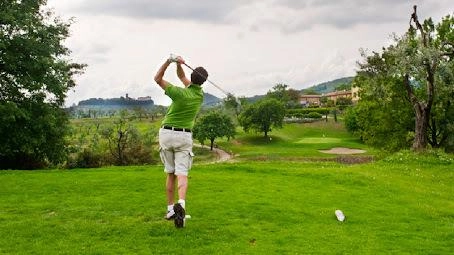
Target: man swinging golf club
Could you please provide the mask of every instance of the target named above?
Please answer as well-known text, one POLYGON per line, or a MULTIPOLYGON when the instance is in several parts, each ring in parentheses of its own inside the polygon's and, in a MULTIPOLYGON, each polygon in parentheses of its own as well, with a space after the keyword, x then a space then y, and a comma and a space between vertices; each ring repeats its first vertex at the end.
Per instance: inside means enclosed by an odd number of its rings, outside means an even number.
POLYGON ((192 165, 192 161, 194 155, 192 151, 193 143, 191 130, 193 127, 195 118, 201 107, 203 100, 203 92, 201 86, 207 79, 208 75, 207 71, 202 67, 198 67, 192 72, 190 81, 186 76, 182 66, 186 62, 179 56, 171 55, 160 68, 154 78, 155 82, 164 90, 166 95, 173 100, 166 114, 159 132, 160 156, 164 166, 164 170, 167 174, 166 184, 167 206, 167 213, 165 217, 167 220, 174 219, 175 227, 180 228, 184 226, 185 218, 185 203, 188 184, 188 173, 192 165), (177 75, 186 88, 177 87, 162 78, 167 68, 172 63, 177 63, 177 75), (177 183, 178 197, 178 202, 174 204, 175 196, 175 183, 177 183))

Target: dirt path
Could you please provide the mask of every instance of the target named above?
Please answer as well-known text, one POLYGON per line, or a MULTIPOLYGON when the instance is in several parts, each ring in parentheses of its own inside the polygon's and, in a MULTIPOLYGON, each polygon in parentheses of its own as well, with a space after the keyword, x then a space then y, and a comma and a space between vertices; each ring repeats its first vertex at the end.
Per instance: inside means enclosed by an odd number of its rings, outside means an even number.
POLYGON ((233 156, 225 151, 218 148, 213 148, 213 150, 218 156, 218 158, 217 162, 223 162, 231 160, 233 157, 233 156))
POLYGON ((319 152, 330 154, 346 155, 351 154, 358 154, 365 153, 366 151, 358 149, 353 149, 347 148, 338 147, 328 150, 319 150, 319 152))
MULTIPOLYGON (((234 157, 233 156, 225 151, 218 148, 213 148, 213 150, 217 155, 217 160, 214 162, 225 162, 230 160, 234 157)), ((201 147, 206 147, 199 144, 195 144, 192 146, 201 147)), ((209 146, 208 147, 209 149, 209 146)))

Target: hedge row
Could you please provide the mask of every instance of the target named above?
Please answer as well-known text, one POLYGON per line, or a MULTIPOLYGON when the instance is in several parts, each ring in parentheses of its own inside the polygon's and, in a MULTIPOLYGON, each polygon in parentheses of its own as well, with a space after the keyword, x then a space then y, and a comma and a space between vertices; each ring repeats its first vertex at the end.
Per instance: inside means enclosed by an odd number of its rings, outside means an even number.
POLYGON ((330 108, 300 108, 298 109, 288 109, 286 114, 287 116, 291 116, 306 115, 310 113, 317 113, 323 115, 325 115, 329 113, 332 109, 330 108))

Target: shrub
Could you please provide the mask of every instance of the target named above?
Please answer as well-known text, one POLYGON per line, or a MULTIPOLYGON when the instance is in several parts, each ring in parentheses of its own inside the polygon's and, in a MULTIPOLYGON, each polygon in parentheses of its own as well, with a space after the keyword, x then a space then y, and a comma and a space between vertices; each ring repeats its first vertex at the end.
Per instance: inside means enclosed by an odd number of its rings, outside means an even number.
POLYGON ((323 115, 327 115, 330 111, 332 109, 328 108, 301 108, 297 109, 288 109, 286 113, 286 116, 289 117, 296 117, 304 115, 306 115, 313 112, 323 115))
POLYGON ((76 154, 74 159, 69 159, 67 167, 70 168, 95 168, 100 167, 104 165, 104 155, 100 153, 97 153, 88 148, 84 148, 81 152, 76 153, 76 154))
POLYGON ((322 114, 315 112, 311 112, 306 115, 307 118, 316 119, 321 119, 323 117, 322 114))

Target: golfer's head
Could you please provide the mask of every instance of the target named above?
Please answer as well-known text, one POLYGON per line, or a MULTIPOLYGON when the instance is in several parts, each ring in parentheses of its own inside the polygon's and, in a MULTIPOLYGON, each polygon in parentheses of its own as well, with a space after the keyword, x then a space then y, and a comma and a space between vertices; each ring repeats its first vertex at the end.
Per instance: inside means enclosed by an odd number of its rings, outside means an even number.
POLYGON ((201 85, 207 80, 208 76, 208 74, 206 70, 202 67, 198 67, 196 68, 195 68, 191 75, 191 82, 194 84, 201 85))

